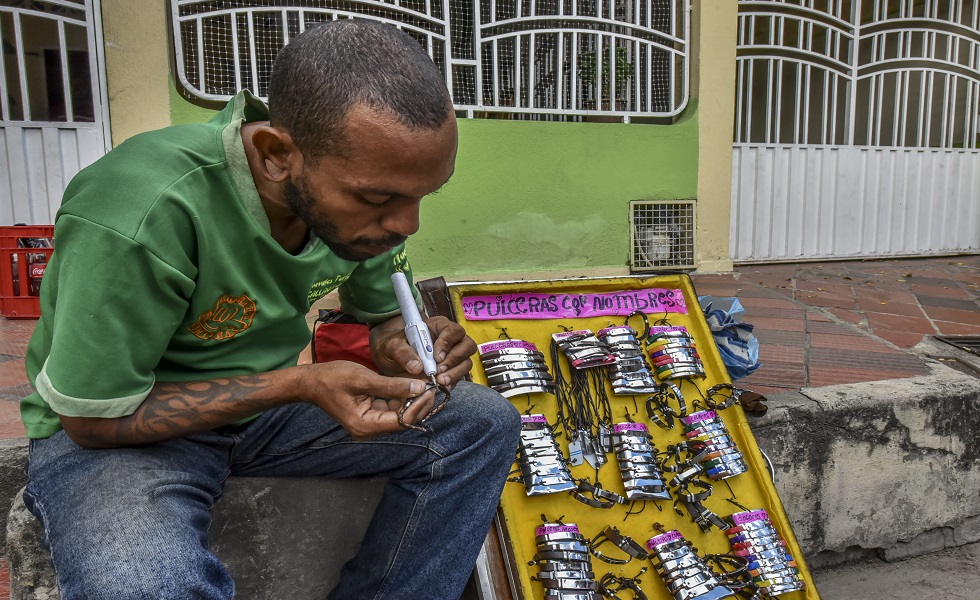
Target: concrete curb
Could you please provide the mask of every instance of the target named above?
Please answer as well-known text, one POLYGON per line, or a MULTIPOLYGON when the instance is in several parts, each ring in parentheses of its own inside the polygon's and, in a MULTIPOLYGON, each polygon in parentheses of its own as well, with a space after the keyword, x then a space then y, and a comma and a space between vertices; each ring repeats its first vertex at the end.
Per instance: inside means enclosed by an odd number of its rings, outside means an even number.
MULTIPOLYGON (((8 514, 12 505, 18 501, 20 490, 26 485, 27 479, 26 471, 28 451, 28 440, 24 438, 0 440, 0 519, 1 531, 7 531, 8 514)), ((0 536, 0 555, 8 556, 8 550, 5 536, 0 536)))
POLYGON ((905 379, 810 388, 771 396, 767 416, 749 422, 759 445, 774 463, 776 486, 805 555, 815 567, 838 564, 863 551, 875 551, 887 559, 897 559, 980 540, 980 495, 980 380, 926 357, 930 375, 905 379))
MULTIPOLYGON (((212 511, 209 545, 227 567, 236 583, 236 598, 288 598, 292 600, 311 600, 325 597, 338 581, 342 565, 356 553, 383 491, 385 478, 330 480, 312 478, 235 478, 228 479, 224 494, 212 511)), ((41 545, 41 525, 26 508, 18 490, 7 520, 7 543, 11 572, 11 600, 55 600, 60 597, 48 553, 41 545)))

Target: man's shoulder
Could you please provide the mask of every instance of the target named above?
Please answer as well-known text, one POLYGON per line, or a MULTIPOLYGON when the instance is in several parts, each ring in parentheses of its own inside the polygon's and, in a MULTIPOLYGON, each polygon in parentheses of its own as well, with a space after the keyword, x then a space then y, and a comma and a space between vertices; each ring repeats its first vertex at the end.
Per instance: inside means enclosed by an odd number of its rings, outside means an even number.
POLYGON ((82 172, 89 175, 99 175, 106 170, 117 176, 129 175, 140 178, 161 179, 170 179, 194 169, 224 161, 225 153, 221 138, 222 128, 213 123, 205 123, 176 125, 137 134, 123 142, 82 172))
POLYGON ((104 224, 131 237, 152 212, 166 211, 193 212, 193 196, 211 197, 207 187, 219 188, 228 184, 222 174, 226 160, 220 137, 221 129, 210 124, 178 125, 139 134, 127 140, 75 176, 67 187, 59 214, 70 214, 104 224))

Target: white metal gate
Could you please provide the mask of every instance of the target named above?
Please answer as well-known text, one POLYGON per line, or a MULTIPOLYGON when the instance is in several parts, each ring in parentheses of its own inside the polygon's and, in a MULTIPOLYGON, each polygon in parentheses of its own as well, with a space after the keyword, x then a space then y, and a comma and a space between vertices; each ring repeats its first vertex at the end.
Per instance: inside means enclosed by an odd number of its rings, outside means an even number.
POLYGON ((940 254, 980 250, 980 0, 739 0, 737 91, 730 254, 738 262, 940 254))
POLYGON ((206 100, 225 100, 244 88, 264 98, 273 60, 281 47, 306 28, 327 20, 365 18, 393 24, 417 39, 443 71, 457 110, 469 117, 507 114, 523 118, 569 120, 598 116, 640 121, 680 115, 688 100, 690 0, 373 0, 170 0, 178 84, 191 95, 206 100))
POLYGON ((0 39, 3 49, 0 71, 0 188, 0 226, 21 222, 32 224, 52 223, 66 185, 76 172, 106 153, 109 145, 101 51, 101 26, 98 0, 0 0, 0 39))

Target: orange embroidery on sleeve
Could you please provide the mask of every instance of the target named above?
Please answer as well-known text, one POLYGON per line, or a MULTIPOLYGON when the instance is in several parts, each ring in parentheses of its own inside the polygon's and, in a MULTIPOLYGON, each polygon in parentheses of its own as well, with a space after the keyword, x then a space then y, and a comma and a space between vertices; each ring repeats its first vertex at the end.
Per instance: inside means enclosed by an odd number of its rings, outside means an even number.
POLYGON ((255 303, 246 294, 235 298, 224 294, 218 300, 213 307, 201 315, 196 323, 187 328, 190 333, 201 339, 225 340, 232 337, 244 331, 251 326, 256 309, 255 303))

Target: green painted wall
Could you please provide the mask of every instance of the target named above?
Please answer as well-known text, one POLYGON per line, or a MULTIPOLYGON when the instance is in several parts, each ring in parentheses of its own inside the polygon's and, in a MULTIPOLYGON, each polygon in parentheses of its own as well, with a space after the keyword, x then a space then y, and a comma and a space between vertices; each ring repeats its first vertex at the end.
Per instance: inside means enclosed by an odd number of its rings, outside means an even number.
MULTIPOLYGON (((475 119, 459 120, 460 144, 454 178, 438 193, 422 202, 422 229, 409 240, 409 252, 418 277, 435 276, 458 277, 517 272, 574 272, 619 269, 625 274, 629 251, 628 201, 697 197, 698 151, 698 111, 693 102, 679 122, 665 126, 609 123, 549 123, 475 119)), ((171 89, 171 116, 174 124, 207 120, 213 112, 191 105, 171 89)))
POLYGON ((596 123, 549 123, 469 119, 460 121, 460 147, 454 179, 438 194, 423 201, 422 230, 409 241, 413 265, 420 274, 454 276, 520 271, 577 271, 626 267, 629 253, 628 200, 694 198, 697 190, 698 126, 694 107, 683 121, 667 126, 596 123))
POLYGON ((184 124, 201 122, 205 122, 213 116, 216 111, 197 106, 182 97, 176 88, 172 78, 170 81, 170 115, 172 124, 184 124))

